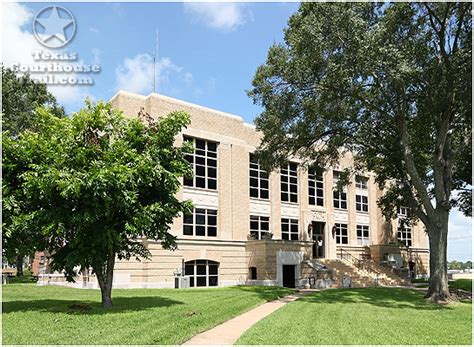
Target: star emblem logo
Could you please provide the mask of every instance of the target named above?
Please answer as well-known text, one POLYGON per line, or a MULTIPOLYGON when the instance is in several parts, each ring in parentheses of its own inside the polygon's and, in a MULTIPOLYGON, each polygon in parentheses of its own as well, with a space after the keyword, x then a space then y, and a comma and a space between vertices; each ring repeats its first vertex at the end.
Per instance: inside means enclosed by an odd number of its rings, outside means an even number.
POLYGON ((39 43, 49 48, 59 48, 65 46, 73 37, 75 33, 76 27, 75 19, 70 11, 63 7, 55 5, 44 8, 37 13, 33 21, 33 31, 35 36, 39 43))

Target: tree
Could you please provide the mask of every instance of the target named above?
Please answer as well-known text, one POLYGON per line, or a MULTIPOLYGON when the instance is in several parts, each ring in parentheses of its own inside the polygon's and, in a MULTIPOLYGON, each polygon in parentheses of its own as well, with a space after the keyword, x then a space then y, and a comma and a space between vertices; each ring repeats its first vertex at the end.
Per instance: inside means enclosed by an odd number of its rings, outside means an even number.
POLYGON ((269 50, 266 63, 257 69, 249 95, 265 109, 254 122, 263 133, 263 140, 259 150, 260 159, 270 168, 275 168, 291 154, 302 158, 305 164, 324 166, 334 164, 346 150, 353 152, 355 164, 350 173, 363 169, 375 172, 377 184, 386 192, 379 204, 388 219, 395 215, 397 206, 408 205, 414 218, 421 220, 428 234, 430 250, 430 283, 427 297, 437 301, 449 299, 447 272, 447 239, 449 211, 456 198, 452 193, 453 188, 470 189, 470 170, 462 162, 461 156, 470 156, 471 138, 472 7, 471 3, 302 3, 298 11, 289 20, 284 44, 274 44, 269 50))
POLYGON ((9 132, 10 136, 14 137, 24 130, 29 129, 35 126, 36 116, 36 107, 49 107, 54 115, 61 117, 65 116, 63 107, 58 105, 55 97, 49 92, 45 84, 36 82, 31 79, 29 75, 18 76, 12 69, 2 67, 2 130, 9 132))
POLYGON ((454 260, 448 263, 448 265, 449 269, 454 270, 461 270, 463 268, 463 264, 462 263, 455 260, 454 260))
MULTIPOLYGON (((11 69, 2 67, 2 135, 3 141, 9 141, 17 137, 22 131, 35 128, 38 120, 36 111, 36 107, 48 107, 52 113, 59 117, 65 117, 64 109, 58 105, 54 96, 48 92, 45 84, 35 82, 28 75, 18 76, 11 69)), ((4 167, 10 165, 9 169, 3 171, 5 181, 10 183, 3 186, 4 201, 3 206, 3 226, 2 239, 5 256, 11 261, 15 260, 17 267, 17 276, 23 276, 23 260, 26 255, 31 255, 37 250, 36 245, 40 245, 40 240, 29 229, 24 227, 28 214, 25 209, 23 192, 21 188, 20 174, 24 171, 26 163, 22 162, 13 163, 8 155, 13 155, 20 159, 20 153, 4 153, 3 160, 4 167), (6 174, 11 176, 6 178, 6 174)))
POLYGON ((175 137, 189 122, 189 116, 182 112, 174 112, 156 121, 142 111, 137 119, 126 119, 109 104, 87 102, 86 107, 69 118, 57 118, 47 109, 38 110, 40 120, 37 131, 26 131, 21 133, 16 141, 7 141, 4 145, 4 151, 12 163, 3 170, 8 171, 10 166, 24 162, 28 163, 20 177, 28 206, 28 226, 46 238, 45 248, 50 254, 52 270, 64 271, 67 279, 71 282, 79 269, 91 269, 96 276, 101 290, 103 308, 110 308, 114 265, 116 259, 147 258, 151 255, 143 241, 147 239, 159 240, 165 249, 175 249, 177 238, 169 233, 170 224, 179 213, 190 211, 190 202, 181 202, 174 196, 180 186, 180 177, 191 174, 191 170, 183 155, 190 148, 174 146, 175 137))

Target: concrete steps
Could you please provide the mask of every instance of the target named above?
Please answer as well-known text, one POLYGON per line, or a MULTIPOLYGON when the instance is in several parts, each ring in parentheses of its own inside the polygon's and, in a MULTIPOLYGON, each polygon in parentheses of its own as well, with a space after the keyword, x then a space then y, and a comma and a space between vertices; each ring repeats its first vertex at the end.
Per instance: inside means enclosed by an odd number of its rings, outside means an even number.
POLYGON ((351 287, 372 287, 377 285, 392 286, 397 286, 409 284, 409 282, 392 273, 389 269, 386 269, 372 262, 365 263, 366 266, 359 268, 348 261, 344 260, 338 260, 324 259, 319 261, 320 263, 325 265, 331 269, 331 274, 333 282, 333 287, 343 287, 343 279, 345 275, 351 278, 351 287))

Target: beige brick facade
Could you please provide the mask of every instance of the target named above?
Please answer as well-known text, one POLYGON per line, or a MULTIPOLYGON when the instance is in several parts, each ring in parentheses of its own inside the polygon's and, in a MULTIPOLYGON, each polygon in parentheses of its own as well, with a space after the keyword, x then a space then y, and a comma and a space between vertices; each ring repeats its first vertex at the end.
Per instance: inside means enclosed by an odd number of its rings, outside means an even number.
POLYGON ((245 123, 240 117, 152 93, 147 97, 126 92, 119 92, 110 101, 128 117, 135 117, 142 108, 154 117, 164 116, 173 111, 180 110, 188 112, 192 120, 190 126, 182 132, 185 136, 217 142, 217 190, 185 187, 179 192, 179 198, 192 200, 196 208, 206 208, 217 210, 217 236, 183 236, 183 217, 177 218, 170 231, 178 237, 178 249, 174 251, 165 251, 155 242, 148 243, 153 256, 150 261, 121 261, 116 264, 116 287, 174 287, 174 272, 182 267, 183 262, 195 260, 208 260, 218 263, 218 285, 254 283, 282 284, 282 265, 295 265, 295 278, 301 278, 301 262, 313 258, 313 244, 308 234, 308 226, 314 222, 324 223, 324 258, 335 259, 342 250, 349 252, 356 257, 367 255, 379 263, 388 254, 402 254, 405 264, 412 260, 416 265, 415 270, 417 274, 426 274, 428 266, 428 241, 421 225, 414 225, 411 232, 412 246, 406 249, 395 245, 397 238, 397 221, 386 223, 375 202, 383 193, 376 187, 373 174, 367 173, 368 189, 357 189, 353 178, 347 189, 347 209, 334 209, 333 204, 333 170, 341 170, 352 165, 351 155, 347 154, 341 159, 338 166, 323 172, 324 205, 320 206, 308 205, 308 172, 298 166, 298 203, 282 202, 280 196, 280 173, 272 172, 269 179, 269 199, 249 198, 249 156, 259 144, 261 136, 252 125, 245 123), (268 217, 272 240, 249 240, 250 215, 268 217), (298 220, 298 241, 282 240, 281 218, 298 220), (347 225, 348 243, 337 245, 333 230, 335 223, 347 225), (357 225, 364 225, 369 227, 368 245, 360 245, 357 236, 357 225), (356 194, 368 196, 368 212, 356 212, 356 194), (250 280, 249 267, 256 267, 256 280, 250 280))

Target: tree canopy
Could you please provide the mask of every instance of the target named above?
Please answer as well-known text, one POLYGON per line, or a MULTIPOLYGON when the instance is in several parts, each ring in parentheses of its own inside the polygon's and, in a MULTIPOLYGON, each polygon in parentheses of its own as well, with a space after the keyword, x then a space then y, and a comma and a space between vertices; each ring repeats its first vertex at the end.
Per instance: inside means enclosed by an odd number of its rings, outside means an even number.
MULTIPOLYGON (((47 85, 33 81, 28 75, 18 76, 13 70, 2 67, 2 137, 4 142, 9 141, 6 137, 17 138, 22 131, 35 128, 38 122, 37 107, 46 107, 55 115, 59 117, 65 117, 64 109, 57 103, 56 99, 47 89, 47 85)), ((16 258, 17 268, 17 275, 21 276, 24 256, 33 254, 41 242, 37 235, 33 234, 30 229, 23 227, 29 217, 25 208, 23 191, 20 186, 19 176, 26 167, 27 162, 17 162, 15 166, 5 170, 13 158, 7 156, 21 157, 21 153, 7 153, 3 152, 3 163, 4 167, 3 178, 11 183, 4 185, 3 218, 3 231, 2 235, 3 253, 11 262, 16 258)))
POLYGON ((376 181, 387 194, 378 202, 387 218, 393 217, 399 205, 409 206, 415 216, 424 223, 430 239, 430 298, 449 298, 446 270, 446 250, 449 209, 456 204, 470 215, 471 181, 471 144, 472 4, 465 3, 302 3, 298 11, 289 20, 284 43, 274 44, 269 50, 266 62, 257 69, 249 96, 265 109, 254 122, 263 133, 263 140, 259 150, 260 159, 270 168, 277 167, 290 156, 296 156, 304 160, 305 164, 326 167, 336 163, 346 150, 354 154, 355 164, 351 171, 369 170, 376 174, 376 181), (461 190, 460 196, 452 194, 453 189, 461 190))
POLYGON ((191 121, 186 113, 174 112, 156 121, 144 112, 140 112, 140 117, 132 119, 125 118, 109 104, 87 102, 86 107, 69 118, 57 118, 50 110, 42 109, 38 110, 39 121, 36 130, 22 132, 17 139, 4 139, 4 194, 8 197, 9 187, 15 185, 20 186, 23 192, 28 213, 22 226, 35 231, 35 235, 42 235, 45 241, 44 248, 50 255, 52 269, 65 272, 68 280, 72 280, 78 270, 91 268, 97 277, 102 293, 102 303, 105 308, 111 306, 111 292, 115 259, 146 258, 151 256, 143 240, 147 239, 160 241, 165 250, 176 248, 176 237, 169 233, 170 226, 177 215, 190 210, 192 204, 177 200, 175 195, 180 187, 180 177, 192 174, 183 153, 190 148, 174 146, 175 136, 191 121))
POLYGON ((56 98, 47 89, 45 84, 33 81, 29 75, 18 76, 12 69, 2 67, 2 130, 9 132, 10 136, 15 136, 24 130, 29 129, 35 126, 36 118, 36 111, 37 107, 48 107, 54 115, 61 117, 65 116, 64 110, 62 106, 58 105, 56 98))

